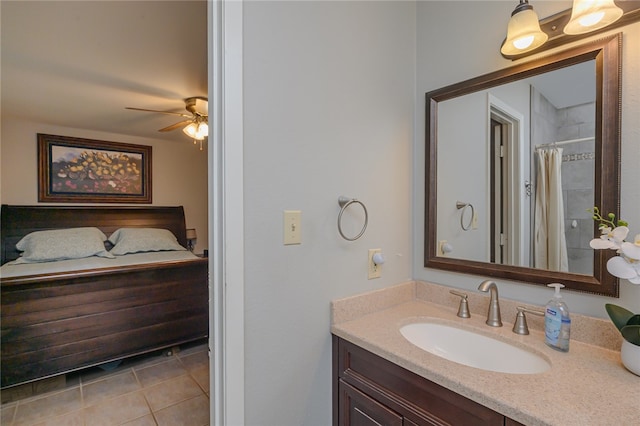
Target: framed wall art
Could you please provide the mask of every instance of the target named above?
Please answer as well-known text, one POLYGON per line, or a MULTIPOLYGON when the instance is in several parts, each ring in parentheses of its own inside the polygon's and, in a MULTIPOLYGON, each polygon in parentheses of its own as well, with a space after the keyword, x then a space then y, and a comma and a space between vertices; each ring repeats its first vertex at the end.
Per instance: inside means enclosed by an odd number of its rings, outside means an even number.
POLYGON ((151 169, 152 146, 137 145, 43 134, 38 134, 38 202, 88 203, 152 203, 151 169))

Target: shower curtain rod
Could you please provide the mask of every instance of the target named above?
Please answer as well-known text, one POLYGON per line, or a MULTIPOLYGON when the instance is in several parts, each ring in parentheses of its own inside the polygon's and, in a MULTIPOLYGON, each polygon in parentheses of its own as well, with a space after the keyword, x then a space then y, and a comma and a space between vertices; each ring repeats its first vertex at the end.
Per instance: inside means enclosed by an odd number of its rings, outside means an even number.
POLYGON ((588 137, 584 138, 574 139, 570 140, 558 141, 552 143, 536 145, 535 149, 551 147, 555 147, 555 146, 568 144, 587 141, 595 139, 594 137, 588 137))

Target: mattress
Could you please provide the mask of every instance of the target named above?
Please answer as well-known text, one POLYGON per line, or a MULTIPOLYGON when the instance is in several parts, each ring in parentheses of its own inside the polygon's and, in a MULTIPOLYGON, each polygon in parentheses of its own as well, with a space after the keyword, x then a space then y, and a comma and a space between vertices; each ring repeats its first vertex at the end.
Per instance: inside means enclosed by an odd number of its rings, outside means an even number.
POLYGON ((199 257, 188 251, 162 251, 160 252, 149 252, 129 254, 112 258, 106 258, 94 256, 78 259, 63 260, 53 262, 31 263, 20 263, 8 262, 0 267, 0 278, 8 278, 75 271, 101 269, 101 268, 120 267, 134 265, 197 259, 199 257))

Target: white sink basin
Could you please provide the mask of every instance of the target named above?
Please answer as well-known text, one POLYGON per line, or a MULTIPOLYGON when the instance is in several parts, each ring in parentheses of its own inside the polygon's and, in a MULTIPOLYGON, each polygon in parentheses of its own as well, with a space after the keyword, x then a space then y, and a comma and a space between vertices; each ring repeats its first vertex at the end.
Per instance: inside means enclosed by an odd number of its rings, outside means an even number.
POLYGON ((538 355, 521 348, 487 336, 453 326, 438 323, 426 322, 408 324, 400 328, 401 334, 410 342, 420 348, 433 354, 454 362, 485 370, 504 373, 521 374, 537 374, 547 371, 551 366, 545 359, 538 355))

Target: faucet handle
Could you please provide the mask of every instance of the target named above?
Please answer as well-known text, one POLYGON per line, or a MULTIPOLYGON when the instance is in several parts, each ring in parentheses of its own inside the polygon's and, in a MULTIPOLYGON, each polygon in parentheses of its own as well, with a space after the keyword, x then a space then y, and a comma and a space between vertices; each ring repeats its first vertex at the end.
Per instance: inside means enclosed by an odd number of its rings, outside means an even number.
POLYGON ((455 290, 450 290, 450 293, 460 297, 461 298, 458 311, 456 316, 463 318, 470 318, 471 316, 469 311, 468 302, 468 296, 466 293, 462 293, 455 290))
POLYGON ((516 306, 517 312, 516 319, 512 331, 517 334, 524 335, 528 335, 529 331, 526 319, 525 312, 528 313, 540 316, 544 316, 545 315, 544 311, 535 310, 526 308, 521 306, 516 306))

